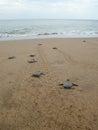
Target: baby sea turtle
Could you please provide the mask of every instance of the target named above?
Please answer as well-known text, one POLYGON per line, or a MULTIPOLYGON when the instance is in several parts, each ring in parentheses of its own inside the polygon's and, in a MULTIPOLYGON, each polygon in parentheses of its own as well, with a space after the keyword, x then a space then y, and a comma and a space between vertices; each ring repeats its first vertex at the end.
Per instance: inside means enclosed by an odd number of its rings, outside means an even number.
POLYGON ((72 88, 72 86, 73 86, 71 81, 68 79, 64 82, 63 87, 66 88, 72 88))
POLYGON ((52 49, 57 49, 57 47, 53 47, 52 49))
POLYGON ((64 87, 62 88, 71 89, 72 87, 73 86, 78 86, 78 85, 73 83, 68 79, 63 83, 58 85, 60 85, 64 87))
POLYGON ((40 46, 43 45, 39 43, 38 45, 40 46))
POLYGON ((32 54, 28 56, 33 57, 36 56, 32 54))
POLYGON ((29 59, 28 63, 33 63, 38 62, 34 59, 30 60, 29 59))
POLYGON ((86 40, 83 40, 83 42, 86 42, 86 40))
POLYGON ((42 75, 43 75, 45 74, 39 71, 35 71, 32 75, 32 77, 37 77, 38 78, 42 75))
POLYGON ((13 59, 17 57, 14 56, 10 56, 12 57, 8 57, 8 59, 13 59))

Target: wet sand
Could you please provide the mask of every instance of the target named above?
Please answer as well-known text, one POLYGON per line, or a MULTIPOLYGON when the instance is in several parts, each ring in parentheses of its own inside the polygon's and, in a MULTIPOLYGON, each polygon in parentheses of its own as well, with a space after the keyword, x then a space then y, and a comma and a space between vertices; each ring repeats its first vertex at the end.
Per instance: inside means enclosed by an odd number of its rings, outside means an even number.
POLYGON ((82 39, 84 38, 76 38, 74 39, 41 39, 27 40, 5 41, 0 41, 0 130, 98 130, 98 39, 92 38, 82 39), (67 80, 65 79, 70 79, 73 83, 78 84, 71 89, 62 89, 62 86, 59 86, 59 84, 67 80), (33 72, 37 71, 39 70, 45 74, 38 78, 32 77, 33 72), (38 62, 29 63, 32 59, 38 62), (33 54, 35 56, 29 56, 33 54), (12 56, 14 58, 8 58, 12 56))

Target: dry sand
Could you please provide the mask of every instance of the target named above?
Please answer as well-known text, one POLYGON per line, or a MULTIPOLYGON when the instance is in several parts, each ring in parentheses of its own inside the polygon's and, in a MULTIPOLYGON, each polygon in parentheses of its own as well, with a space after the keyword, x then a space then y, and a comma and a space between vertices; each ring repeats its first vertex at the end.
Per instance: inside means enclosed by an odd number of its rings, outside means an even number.
POLYGON ((98 130, 98 39, 89 39, 91 38, 85 39, 87 42, 83 42, 84 39, 78 38, 80 39, 43 39, 27 40, 5 41, 0 41, 0 130, 98 130), (61 89, 61 87, 57 84, 62 83, 68 78, 74 83, 78 84, 80 86, 76 86, 71 89, 61 89), (38 70, 44 73, 40 78, 36 78, 32 77, 32 73, 38 70), (38 62, 32 63, 27 62, 32 59, 34 59, 38 62), (11 59, 7 58, 11 56, 15 56, 17 58, 11 59), (32 53, 36 57, 29 57, 32 53))

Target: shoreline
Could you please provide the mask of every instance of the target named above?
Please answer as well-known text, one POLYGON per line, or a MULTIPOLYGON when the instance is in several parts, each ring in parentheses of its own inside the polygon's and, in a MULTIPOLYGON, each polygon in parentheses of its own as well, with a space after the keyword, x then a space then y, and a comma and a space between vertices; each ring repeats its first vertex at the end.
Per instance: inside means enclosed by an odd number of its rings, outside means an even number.
POLYGON ((42 40, 47 39, 45 40, 50 39, 98 39, 98 37, 39 37, 35 38, 17 38, 13 39, 15 38, 4 39, 0 39, 0 42, 5 41, 17 41, 30 40, 42 40))

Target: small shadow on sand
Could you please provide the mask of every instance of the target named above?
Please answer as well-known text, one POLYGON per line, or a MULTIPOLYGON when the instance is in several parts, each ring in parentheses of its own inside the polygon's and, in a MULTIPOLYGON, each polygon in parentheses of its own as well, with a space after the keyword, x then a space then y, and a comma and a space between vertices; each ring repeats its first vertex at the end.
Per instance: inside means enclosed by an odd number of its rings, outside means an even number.
POLYGON ((76 89, 74 87, 70 88, 66 88, 62 86, 62 87, 59 88, 61 89, 72 90, 76 89))

